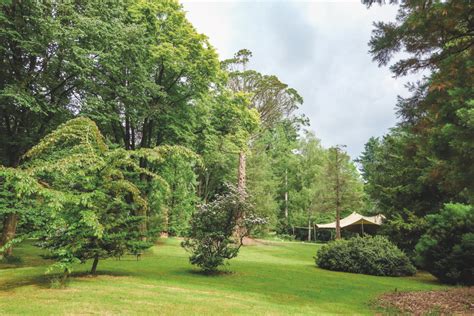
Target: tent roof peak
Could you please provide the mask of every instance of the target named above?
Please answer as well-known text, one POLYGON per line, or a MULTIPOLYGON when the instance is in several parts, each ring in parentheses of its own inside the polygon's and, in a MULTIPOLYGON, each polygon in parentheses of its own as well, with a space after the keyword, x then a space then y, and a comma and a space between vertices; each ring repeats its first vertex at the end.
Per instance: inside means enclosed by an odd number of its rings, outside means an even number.
MULTIPOLYGON (((380 226, 385 218, 382 214, 380 214, 373 216, 364 216, 356 212, 352 212, 350 215, 344 218, 340 219, 340 227, 342 228, 353 225, 357 225, 361 224, 368 225, 375 225, 380 226)), ((316 228, 336 228, 336 221, 331 223, 323 224, 316 224, 316 228)))

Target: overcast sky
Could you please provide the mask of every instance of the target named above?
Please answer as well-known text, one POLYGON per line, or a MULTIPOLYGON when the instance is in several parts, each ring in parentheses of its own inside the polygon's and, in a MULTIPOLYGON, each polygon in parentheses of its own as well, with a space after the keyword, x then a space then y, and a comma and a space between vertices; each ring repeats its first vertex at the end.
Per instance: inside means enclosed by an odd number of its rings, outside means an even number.
POLYGON ((305 99, 300 111, 310 118, 311 128, 325 146, 345 144, 350 155, 355 158, 360 154, 366 141, 372 136, 382 136, 396 123, 395 107, 397 95, 406 95, 405 80, 393 78, 387 67, 379 68, 368 53, 368 45, 374 21, 386 21, 395 20, 396 6, 375 6, 368 9, 357 0, 351 1, 289 1, 277 0, 255 1, 231 0, 223 1, 181 0, 188 17, 200 33, 206 34, 222 59, 232 57, 235 52, 243 48, 253 51, 253 61, 250 66, 263 73, 277 75, 281 80, 297 90, 305 99))

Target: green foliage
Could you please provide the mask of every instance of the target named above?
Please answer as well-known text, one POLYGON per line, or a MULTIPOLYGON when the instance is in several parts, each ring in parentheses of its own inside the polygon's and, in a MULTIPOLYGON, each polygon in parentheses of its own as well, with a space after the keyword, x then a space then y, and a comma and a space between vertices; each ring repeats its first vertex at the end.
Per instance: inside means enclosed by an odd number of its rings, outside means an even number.
POLYGON ((278 191, 281 185, 276 171, 273 157, 271 157, 273 151, 265 150, 267 143, 261 140, 256 142, 252 145, 252 149, 247 156, 247 188, 251 202, 254 205, 256 214, 267 219, 267 225, 258 227, 254 233, 263 234, 269 230, 273 230, 277 223, 278 218, 280 215, 280 209, 278 191))
MULTIPOLYGON (((138 254, 151 245, 145 238, 155 236, 160 228, 154 218, 166 204, 170 185, 154 172, 166 170, 168 164, 181 162, 180 172, 187 172, 188 176, 193 177, 192 168, 199 163, 199 158, 192 152, 185 148, 169 146, 131 151, 121 149, 111 150, 105 145, 103 138, 96 125, 88 118, 77 118, 66 123, 45 138, 25 155, 26 161, 24 166, 34 180, 32 188, 40 187, 46 192, 51 192, 57 194, 50 199, 53 206, 47 214, 42 214, 37 211, 37 216, 47 216, 48 220, 35 233, 41 239, 40 246, 51 250, 51 256, 59 261, 60 269, 68 270, 69 266, 77 260, 81 262, 94 258, 120 257, 128 252, 138 254), (140 167, 142 161, 147 161, 147 169, 140 167), (150 204, 155 208, 150 211, 150 204)), ((187 179, 181 175, 169 179, 173 185, 187 179)), ((37 201, 36 210, 40 210, 45 201, 37 201)), ((192 189, 187 195, 193 194, 192 189)))
POLYGON ((284 119, 288 117, 303 103, 303 99, 295 89, 291 88, 286 84, 282 82, 274 75, 264 75, 254 70, 247 70, 246 67, 253 54, 248 50, 242 49, 235 54, 233 58, 226 60, 222 62, 222 68, 227 71, 228 77, 228 87, 234 92, 239 92, 248 95, 250 102, 250 108, 258 111, 263 127, 268 128, 274 126, 284 119))
POLYGON ((61 193, 47 189, 44 185, 38 182, 29 170, 25 170, 0 166, 0 218, 4 219, 2 244, 0 246, 0 252, 6 257, 12 256, 8 250, 28 236, 34 235, 34 231, 47 222, 45 214, 51 211, 55 211, 61 207, 61 201, 65 198, 61 193), (15 235, 15 229, 11 230, 11 225, 16 226, 20 216, 20 224, 27 224, 28 229, 19 235, 15 235), (43 207, 39 213, 35 205, 39 202, 43 203, 43 207), (14 221, 8 221, 9 217, 13 217, 14 221))
MULTIPOLYGON (((160 175, 166 182, 169 187, 169 191, 166 195, 165 206, 166 210, 165 219, 163 230, 168 232, 173 236, 183 236, 189 226, 189 222, 191 215, 199 200, 196 194, 197 178, 197 169, 202 169, 202 161, 200 157, 185 147, 164 145, 157 148, 164 161, 154 167, 154 172, 160 175)), ((150 169, 150 164, 147 169, 150 169)))
POLYGON ((81 3, 67 2, 10 1, 1 5, 0 22, 0 96, 1 107, 0 114, 3 118, 0 123, 0 163, 9 166, 18 166, 20 157, 45 135, 78 111, 77 96, 87 90, 93 72, 97 64, 98 52, 108 50, 110 38, 115 34, 121 34, 112 26, 124 8, 122 2, 107 1, 108 10, 104 10, 104 5, 96 2, 85 2, 81 3))
POLYGON ((386 216, 386 223, 383 227, 383 231, 402 249, 411 255, 415 245, 425 229, 424 216, 435 211, 440 207, 441 198, 447 198, 441 195, 439 188, 435 185, 433 175, 429 173, 431 162, 426 152, 422 151, 416 141, 416 137, 402 129, 393 129, 391 134, 385 136, 381 139, 371 139, 366 145, 364 152, 359 160, 364 178, 366 180, 365 191, 376 203, 376 208, 386 216))
POLYGON ((427 215, 427 229, 425 234, 421 238, 416 246, 417 262, 424 269, 428 271, 445 283, 456 284, 474 285, 474 269, 473 265, 474 259, 474 208, 472 205, 454 204, 446 204, 442 210, 437 214, 427 215))
MULTIPOLYGON (((44 136, 66 120, 80 114, 94 119, 107 139, 129 150, 154 147, 158 144, 192 145, 197 112, 191 110, 190 104, 207 92, 220 70, 217 55, 205 36, 198 33, 187 20, 183 9, 177 1, 126 1, 45 3, 32 1, 4 1, 0 7, 0 104, 0 164, 15 167, 21 163, 20 157, 44 136)), ((78 120, 76 126, 71 126, 66 135, 56 135, 50 139, 62 143, 62 147, 44 142, 28 155, 34 156, 35 171, 47 185, 54 180, 56 187, 70 188, 68 176, 61 180, 58 175, 65 171, 77 174, 80 185, 72 190, 93 190, 94 184, 93 168, 95 164, 98 172, 107 172, 99 168, 118 155, 125 159, 121 169, 124 187, 131 183, 147 192, 155 216, 149 219, 156 225, 165 223, 164 214, 166 194, 163 184, 160 189, 146 179, 144 160, 136 164, 135 156, 121 152, 110 153, 104 147, 105 141, 102 136, 94 135, 99 130, 91 131, 90 138, 92 149, 88 150, 75 142, 82 135, 73 131, 76 127, 83 131, 78 120), (135 175, 130 174, 129 166, 124 166, 133 159, 135 175), (142 169, 136 177, 137 166, 142 169), (70 158, 67 153, 71 149, 70 158)), ((24 211, 27 207, 9 198, 9 212, 0 211, 0 217, 4 222, 0 245, 10 242, 15 235, 17 225, 20 233, 36 230, 40 216, 30 216, 24 211)), ((183 196, 188 214, 192 188, 181 189, 179 196, 183 196)), ((191 177, 189 172, 184 176, 191 177)))
POLYGON ((259 116, 257 112, 248 108, 248 99, 244 96, 240 94, 234 95, 223 89, 219 88, 215 93, 210 93, 199 100, 195 108, 196 112, 196 117, 200 118, 196 124, 195 131, 196 139, 193 146, 195 150, 202 158, 204 166, 200 171, 199 178, 198 194, 202 200, 207 201, 211 199, 214 195, 225 191, 224 183, 230 183, 235 182, 238 153, 241 150, 247 150, 247 143, 251 135, 259 126, 259 116))
MULTIPOLYGON (((471 23, 472 3, 464 1, 432 1, 421 4, 404 0, 398 8, 397 21, 376 23, 370 43, 370 52, 379 65, 387 65, 401 52, 406 53, 390 67, 395 76, 403 76, 409 73, 424 70, 431 72, 417 83, 408 86, 413 95, 407 98, 399 98, 398 113, 401 120, 397 127, 382 139, 372 139, 367 143, 365 152, 360 160, 367 185, 367 192, 387 218, 386 234, 411 255, 417 242, 429 227, 426 223, 425 215, 438 213, 445 203, 452 202, 472 204, 474 200, 474 126, 471 121, 474 93, 472 47, 474 40, 471 23)), ((365 4, 369 6, 376 2, 381 3, 386 1, 366 0, 365 4)))
POLYGON ((255 227, 265 223, 265 220, 259 217, 254 214, 254 206, 250 203, 246 193, 238 191, 234 186, 228 186, 228 192, 221 195, 217 195, 215 200, 201 206, 193 215, 191 220, 189 234, 181 245, 192 254, 189 259, 192 264, 199 266, 205 272, 215 272, 219 266, 224 264, 225 260, 229 260, 237 256, 243 241, 244 237, 248 236, 255 227))
POLYGON ((219 71, 219 63, 215 50, 209 43, 206 36, 198 33, 186 18, 184 10, 177 1, 168 0, 164 1, 140 1, 126 2, 127 6, 116 23, 107 49, 99 53, 97 72, 94 70, 86 106, 82 109, 83 113, 96 120, 106 136, 128 149, 149 148, 164 144, 183 145, 191 145, 194 139, 193 131, 196 120, 195 112, 190 105, 208 92, 210 84, 216 81, 219 71))
MULTIPOLYGON (((299 129, 304 122, 287 119, 269 129, 263 130, 253 142, 248 158, 247 185, 252 197, 257 213, 268 218, 268 223, 263 232, 274 229, 283 234, 293 233, 291 226, 307 227, 309 223, 333 222, 335 217, 334 166, 331 151, 322 147, 320 141, 310 132, 299 134, 299 129)), ((340 206, 343 216, 360 210, 364 204, 363 184, 354 164, 347 155, 341 154, 340 165, 340 206)))
MULTIPOLYGON (((92 121, 86 118, 76 118, 62 125, 29 151, 25 156, 27 160, 25 165, 37 181, 49 190, 60 192, 61 199, 57 200, 58 208, 47 214, 49 220, 36 232, 40 240, 39 245, 51 251, 51 257, 59 261, 61 268, 67 270, 72 263, 79 261, 83 263, 92 258, 118 257, 128 252, 139 252, 151 245, 142 240, 145 236, 140 227, 144 221, 148 206, 138 187, 128 175, 132 169, 137 173, 144 173, 150 177, 156 177, 150 172, 145 173, 130 156, 125 155, 125 151, 112 151, 107 148, 97 127, 92 121)), ((37 209, 41 209, 40 202, 37 209)))
POLYGON ((402 276, 415 274, 416 270, 406 255, 387 239, 381 236, 366 236, 364 237, 355 237, 348 240, 341 239, 333 241, 324 246, 317 252, 316 263, 320 268, 331 270, 375 275, 382 276, 402 276))
MULTIPOLYGON (((369 43, 374 60, 380 65, 387 65, 398 52, 403 51, 407 53, 404 58, 391 65, 392 72, 397 76, 401 76, 424 69, 433 69, 446 59, 452 56, 458 57, 463 54, 470 54, 471 47, 474 39, 470 17, 472 5, 469 1, 431 1, 423 5, 416 2, 403 1, 398 8, 397 22, 377 22, 371 39, 369 43)), ((369 7, 375 2, 384 4, 385 0, 362 0, 369 7)), ((390 0, 392 4, 398 1, 390 0)))
MULTIPOLYGON (((290 219, 292 224, 296 226, 307 226, 309 221, 313 223, 315 222, 334 221, 336 213, 336 186, 335 161, 333 149, 326 149, 322 147, 319 140, 312 133, 307 133, 305 137, 301 139, 297 147, 298 153, 295 157, 296 160, 291 164, 288 173, 290 175, 289 182, 290 189, 289 196, 290 219)), ((339 196, 339 205, 342 216, 347 215, 355 211, 359 211, 362 206, 363 200, 363 187, 362 182, 353 162, 350 159, 348 155, 341 152, 338 164, 340 189, 339 196)))

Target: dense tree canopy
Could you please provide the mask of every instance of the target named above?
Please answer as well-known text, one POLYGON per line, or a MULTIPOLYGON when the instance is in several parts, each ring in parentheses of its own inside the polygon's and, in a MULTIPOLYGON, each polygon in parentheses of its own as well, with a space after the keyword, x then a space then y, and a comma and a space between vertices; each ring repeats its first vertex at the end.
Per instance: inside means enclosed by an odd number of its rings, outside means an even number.
MULTIPOLYGON (((367 143, 365 151, 360 159, 368 193, 388 217, 387 233, 404 249, 412 251, 417 241, 426 229, 424 215, 438 213, 445 202, 455 202, 472 204, 474 200, 474 146, 474 127, 472 120, 474 93, 473 71, 474 35, 473 7, 469 1, 401 1, 396 22, 376 23, 370 44, 370 52, 379 65, 386 65, 393 61, 400 51, 404 55, 390 67, 395 76, 403 76, 408 73, 424 71, 425 76, 421 81, 409 85, 412 96, 400 99, 397 106, 400 119, 398 126, 382 139, 372 139, 367 143)), ((376 2, 381 3, 386 1, 363 1, 369 6, 376 2)))
POLYGON ((94 259, 92 273, 96 271, 99 259, 130 254, 140 255, 160 234, 186 237, 184 246, 192 252, 191 261, 210 271, 235 255, 255 223, 262 224, 252 234, 295 234, 295 228, 304 230, 304 238, 311 239, 311 230, 315 223, 336 221, 354 211, 363 213, 382 212, 387 218, 382 232, 411 256, 417 244, 417 260, 442 278, 467 271, 459 258, 464 258, 464 251, 449 251, 449 239, 429 228, 430 223, 451 232, 458 226, 464 230, 455 243, 468 250, 472 233, 466 223, 472 216, 474 197, 474 9, 469 1, 402 1, 362 0, 369 9, 373 4, 399 3, 396 21, 375 23, 369 52, 380 66, 389 65, 395 77, 417 72, 425 75, 420 81, 407 85, 412 95, 398 100, 399 123, 384 137, 370 139, 358 161, 362 177, 341 145, 325 149, 315 134, 305 130, 309 120, 296 111, 304 101, 300 94, 275 75, 260 73, 250 68, 252 53, 246 49, 239 50, 232 59, 221 61, 205 35, 197 33, 177 0, 40 2, 11 0, 0 2, 0 218, 2 224, 0 250, 5 257, 11 256, 15 244, 24 238, 34 237, 67 276, 73 263, 94 259), (429 258, 435 258, 436 247, 452 256, 450 269, 429 267, 429 258), (459 221, 448 221, 451 213, 459 215, 459 221))

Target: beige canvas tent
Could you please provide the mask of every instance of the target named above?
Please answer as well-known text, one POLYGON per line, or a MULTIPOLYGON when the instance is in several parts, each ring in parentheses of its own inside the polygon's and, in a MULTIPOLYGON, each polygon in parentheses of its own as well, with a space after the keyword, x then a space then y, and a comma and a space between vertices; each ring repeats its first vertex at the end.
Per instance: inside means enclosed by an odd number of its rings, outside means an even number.
MULTIPOLYGON (((348 230, 358 232, 362 232, 362 233, 376 230, 382 223, 385 218, 382 214, 380 214, 373 216, 364 216, 355 212, 346 217, 340 220, 340 228, 348 230)), ((336 221, 331 223, 323 224, 315 224, 318 229, 336 229, 336 221)))

